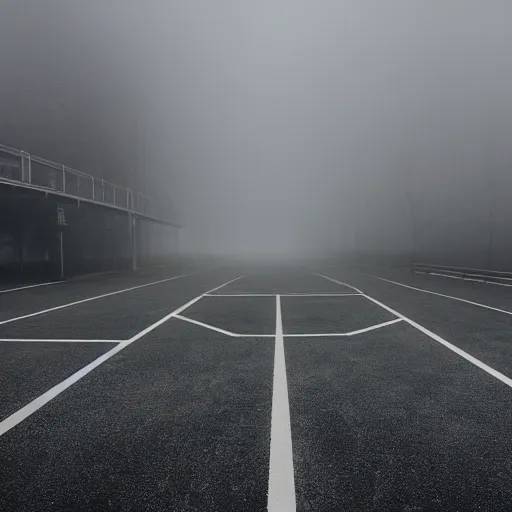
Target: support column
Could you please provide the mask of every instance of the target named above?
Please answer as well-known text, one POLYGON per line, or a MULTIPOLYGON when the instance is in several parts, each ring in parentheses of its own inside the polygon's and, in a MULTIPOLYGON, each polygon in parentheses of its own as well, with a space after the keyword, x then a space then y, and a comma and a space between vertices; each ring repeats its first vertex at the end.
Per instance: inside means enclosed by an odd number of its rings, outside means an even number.
POLYGON ((136 271, 138 266, 137 257, 137 220, 135 216, 130 212, 129 217, 131 241, 132 271, 136 271))

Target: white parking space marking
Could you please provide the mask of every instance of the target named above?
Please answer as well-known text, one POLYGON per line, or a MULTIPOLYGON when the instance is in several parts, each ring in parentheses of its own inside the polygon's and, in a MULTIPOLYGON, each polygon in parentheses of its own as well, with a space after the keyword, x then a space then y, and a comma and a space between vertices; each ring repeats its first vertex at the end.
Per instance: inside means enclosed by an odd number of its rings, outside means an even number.
POLYGON ((498 312, 509 315, 512 315, 512 312, 480 303, 475 302, 457 297, 452 296, 412 286, 377 276, 369 274, 365 274, 372 278, 390 283, 399 286, 424 293, 438 296, 469 304, 478 307, 498 312))
POLYGON ((160 280, 112 292, 76 301, 51 308, 42 310, 32 313, 2 321, 0 321, 0 325, 6 324, 37 316, 77 305, 104 298, 151 286, 175 280, 180 278, 187 277, 194 274, 184 274, 160 280))
POLYGON ((217 287, 210 290, 203 295, 208 295, 212 294, 216 291, 227 286, 232 283, 241 279, 248 276, 248 274, 246 274, 237 277, 217 287))
POLYGON ((278 294, 282 297, 346 297, 361 295, 360 293, 310 293, 304 292, 302 293, 275 293, 271 294, 261 293, 254 293, 232 294, 205 294, 206 297, 276 297, 278 294))
POLYGON ((249 293, 245 293, 247 294, 205 294, 206 297, 275 297, 276 294, 269 294, 253 293, 255 294, 249 293))
POLYGON ((280 298, 279 294, 276 298, 276 323, 275 346, 272 409, 269 476, 268 499, 268 512, 292 512, 296 510, 293 458, 291 430, 287 382, 280 298))
POLYGON ((386 327, 403 321, 402 317, 393 320, 371 326, 357 330, 345 333, 330 333, 308 334, 287 334, 283 336, 286 338, 298 338, 321 337, 349 337, 368 332, 386 327))
MULTIPOLYGON (((484 279, 480 279, 464 277, 450 275, 446 274, 442 274, 434 272, 426 272, 414 270, 413 272, 416 274, 442 277, 466 281, 476 282, 494 285, 508 287, 512 287, 512 284, 503 283, 490 281, 484 279)), ((500 278, 505 279, 511 280, 508 278, 500 278)), ((370 277, 375 277, 374 275, 370 277)))
POLYGON ((51 282, 39 283, 37 284, 22 286, 9 289, 0 289, 0 294, 4 294, 23 290, 39 287, 41 287, 64 283, 66 281, 53 281, 51 282))
POLYGON ((18 338, 0 338, 0 342, 11 342, 34 343, 72 343, 121 343, 127 340, 96 339, 40 339, 18 338))
MULTIPOLYGON (((140 332, 128 340, 120 343, 90 363, 44 393, 2 421, 0 423, 0 437, 4 434, 23 421, 65 390, 84 377, 93 370, 108 360, 131 344, 182 312, 202 298, 205 294, 201 294, 140 332)), ((232 280, 214 289, 219 289, 233 281, 232 280)), ((210 290, 205 293, 212 292, 210 290)))
POLYGON ((175 315, 175 318, 184 321, 200 326, 209 330, 215 331, 226 335, 232 337, 241 337, 241 335, 236 333, 225 330, 193 319, 183 316, 179 315, 175 315))
POLYGON ((180 315, 175 315, 175 318, 184 321, 194 324, 207 329, 224 334, 231 337, 242 338, 273 338, 276 336, 272 334, 245 334, 237 333, 225 330, 214 326, 210 324, 208 324, 180 315))
MULTIPOLYGON (((499 372, 441 337, 414 321, 379 301, 362 292, 367 299, 405 321, 413 327, 468 361, 510 387, 512 387, 512 379, 499 372)), ((327 276, 321 276, 326 279, 344 286, 349 286, 356 290, 356 288, 344 282, 336 280, 327 276)))
POLYGON ((287 294, 279 294, 283 297, 350 297, 362 295, 359 293, 304 293, 289 293, 287 294))
POLYGON ((322 278, 339 285, 348 287, 354 290, 357 294, 361 295, 366 296, 364 292, 357 288, 341 281, 339 281, 319 273, 314 273, 314 276, 315 275, 322 278))

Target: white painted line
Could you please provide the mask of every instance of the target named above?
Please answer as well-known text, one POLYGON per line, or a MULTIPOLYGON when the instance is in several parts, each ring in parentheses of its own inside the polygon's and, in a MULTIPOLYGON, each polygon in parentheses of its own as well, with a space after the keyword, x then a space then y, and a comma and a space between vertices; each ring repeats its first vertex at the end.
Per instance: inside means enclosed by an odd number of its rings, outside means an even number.
POLYGON ((176 315, 180 313, 202 298, 204 294, 201 295, 191 300, 174 311, 137 334, 128 340, 120 343, 93 361, 41 395, 5 419, 0 422, 0 437, 4 434, 41 408, 50 401, 96 368, 131 344, 155 329, 176 315))
POLYGON ((226 335, 232 337, 241 337, 242 335, 219 328, 184 316, 179 315, 175 315, 175 318, 194 324, 210 330, 218 332, 226 335))
POLYGON ((236 281, 245 277, 249 274, 245 274, 237 277, 217 287, 210 290, 203 295, 209 295, 218 290, 236 281))
POLYGON ((169 320, 182 312, 200 300, 204 296, 203 294, 188 302, 179 308, 143 330, 138 333, 128 340, 127 339, 127 343, 131 343, 141 338, 149 333, 169 320))
POLYGON ((274 370, 271 426, 270 459, 268 497, 268 512, 295 512, 296 506, 292 443, 289 407, 286 370, 282 324, 280 296, 276 296, 276 324, 274 370))
POLYGON ((278 294, 282 297, 336 297, 355 296, 362 295, 359 293, 310 293, 305 292, 301 293, 283 293, 279 294, 275 293, 273 294, 267 293, 255 293, 233 294, 205 294, 206 297, 276 297, 278 294))
POLYGON ((0 321, 0 325, 6 324, 37 316, 66 308, 107 297, 139 289, 150 286, 167 282, 192 275, 193 274, 184 274, 160 280, 124 289, 119 290, 105 294, 88 298, 54 307, 17 317, 11 318, 6 320, 0 321))
POLYGON ((290 294, 280 294, 282 298, 283 297, 315 297, 344 297, 361 296, 361 294, 359 293, 343 293, 339 294, 333 293, 294 293, 290 294))
POLYGON ((318 273, 314 273, 314 275, 315 275, 322 278, 339 285, 351 288, 357 292, 357 294, 364 295, 365 295, 364 292, 357 288, 349 284, 343 282, 318 273))
MULTIPOLYGON (((403 320, 413 327, 437 342, 441 344, 474 365, 481 369, 510 387, 512 387, 512 379, 511 379, 466 352, 414 321, 379 301, 366 294, 363 294, 367 299, 403 320)), ((326 276, 322 276, 329 280, 347 286, 347 284, 340 281, 340 282, 326 276)))
POLYGON ((0 289, 0 294, 3 294, 28 289, 39 287, 47 286, 64 283, 66 281, 54 281, 52 282, 48 282, 36 284, 17 287, 9 289, 0 289))
POLYGON ((502 283, 490 281, 487 281, 483 279, 479 279, 464 277, 456 276, 445 274, 441 274, 433 272, 427 272, 419 271, 415 270, 414 273, 423 275, 427 275, 436 276, 454 279, 481 283, 494 285, 508 287, 512 287, 512 284, 502 283))
POLYGON ((129 344, 126 342, 119 344, 78 371, 66 379, 50 389, 2 421, 0 423, 0 437, 27 418, 84 376, 125 348, 129 344))
POLYGON ((375 279, 387 282, 399 286, 424 293, 438 296, 469 304, 475 306, 509 315, 512 315, 512 312, 498 308, 460 298, 461 297, 456 297, 439 293, 424 289, 415 287, 373 275, 367 274, 369 276, 375 279))
MULTIPOLYGON (((485 269, 481 269, 477 268, 477 269, 461 267, 453 266, 455 267, 449 267, 448 271, 469 271, 469 273, 482 272, 492 272, 498 274, 505 274, 509 275, 512 273, 509 271, 501 271, 485 269)), ((443 266, 441 265, 432 265, 420 264, 420 263, 416 265, 420 267, 425 267, 436 268, 439 270, 443 270, 443 266)))
POLYGON ((195 303, 204 298, 206 294, 210 293, 215 290, 219 289, 245 276, 240 276, 213 289, 208 291, 193 299, 176 310, 164 317, 162 319, 151 325, 128 340, 128 344, 144 336, 161 325, 166 322, 170 319, 179 315, 195 303))
POLYGON ((277 295, 275 294, 205 294, 206 297, 274 297, 277 295))
POLYGON ((304 334, 285 334, 284 337, 286 338, 290 337, 296 338, 319 337, 349 337, 360 334, 383 328, 404 321, 400 318, 398 318, 393 320, 378 324, 372 325, 372 326, 349 332, 343 333, 326 333, 304 334))
POLYGON ((214 326, 210 324, 208 324, 180 315, 175 315, 175 318, 197 325, 205 328, 211 330, 233 337, 242 338, 273 338, 276 336, 272 334, 247 334, 237 333, 225 330, 214 326))
POLYGON ((97 339, 33 339, 25 338, 27 339, 7 338, 0 338, 0 342, 11 342, 34 343, 38 342, 43 343, 121 343, 126 340, 97 339))

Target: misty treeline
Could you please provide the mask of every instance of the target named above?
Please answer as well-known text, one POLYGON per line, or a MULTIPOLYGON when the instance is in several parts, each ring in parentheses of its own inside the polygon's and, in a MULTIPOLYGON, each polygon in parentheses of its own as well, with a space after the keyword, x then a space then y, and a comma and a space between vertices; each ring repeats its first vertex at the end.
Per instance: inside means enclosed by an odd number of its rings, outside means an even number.
POLYGON ((181 237, 183 251, 262 255, 381 254, 449 264, 511 267, 512 189, 512 73, 510 65, 512 3, 497 1, 448 0, 444 2, 393 0, 384 3, 367 0, 338 1, 265 0, 258 2, 156 1, 68 2, 57 0, 24 2, 5 0, 0 3, 0 140, 125 184, 177 204, 187 222, 181 237))

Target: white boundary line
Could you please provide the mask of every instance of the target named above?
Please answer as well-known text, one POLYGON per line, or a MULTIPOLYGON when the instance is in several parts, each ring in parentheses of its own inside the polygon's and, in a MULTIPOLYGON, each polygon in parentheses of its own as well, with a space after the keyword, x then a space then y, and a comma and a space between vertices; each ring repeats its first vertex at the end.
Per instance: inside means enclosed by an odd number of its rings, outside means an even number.
POLYGON ((205 294, 205 297, 275 297, 276 294, 262 294, 256 293, 258 294, 205 294))
POLYGON ((175 318, 187 322, 200 326, 209 330, 215 331, 226 335, 232 337, 240 337, 243 335, 225 330, 193 319, 183 316, 179 315, 175 315, 175 318))
POLYGON ((438 296, 458 301, 472 305, 478 307, 491 310, 512 316, 512 312, 483 304, 460 298, 443 294, 420 288, 415 287, 394 281, 377 276, 369 274, 364 274, 375 279, 387 282, 399 286, 421 292, 438 296))
MULTIPOLYGON (((448 267, 451 269, 447 271, 472 271, 473 273, 478 272, 491 272, 499 274, 511 274, 511 272, 509 271, 503 271, 484 269, 476 268, 478 269, 476 269, 455 266, 453 267, 448 267)), ((425 267, 426 266, 433 268, 437 268, 438 270, 442 270, 442 266, 436 265, 430 265, 418 263, 417 265, 421 267, 421 266, 425 267)))
POLYGON ((241 338, 273 338, 276 336, 273 334, 247 334, 237 333, 229 331, 213 326, 214 325, 204 323, 191 318, 180 315, 175 315, 175 318, 200 326, 209 330, 215 331, 232 337, 241 338))
POLYGON ((367 297, 365 293, 359 289, 353 286, 348 284, 341 281, 339 281, 319 273, 315 273, 313 274, 317 276, 342 286, 348 287, 354 290, 359 294, 364 296, 367 297))
MULTIPOLYGON (((388 306, 364 293, 363 294, 367 299, 406 322, 416 329, 455 353, 502 382, 512 388, 512 379, 499 372, 451 343, 414 321, 404 316, 388 306)), ((329 277, 321 275, 321 277, 344 286, 349 286, 354 289, 356 288, 341 281, 338 281, 329 277)))
POLYGON ((271 294, 261 293, 229 294, 206 294, 205 297, 276 297, 278 294, 282 297, 334 297, 357 296, 362 294, 356 293, 309 293, 305 292, 303 293, 291 293, 271 294))
POLYGON ((202 295, 204 296, 209 295, 218 290, 236 281, 245 277, 247 277, 248 274, 244 274, 244 275, 239 276, 211 290, 202 295))
MULTIPOLYGON (((415 274, 431 276, 435 276, 449 278, 459 280, 488 284, 507 287, 512 287, 512 284, 502 283, 473 278, 455 276, 446 274, 442 274, 434 272, 426 272, 414 270, 415 274)), ((501 279, 506 279, 505 277, 501 279)))
POLYGON ((0 325, 6 324, 33 317, 70 307, 80 304, 111 296, 158 284, 167 282, 192 275, 194 274, 184 274, 180 275, 132 287, 111 292, 97 296, 91 297, 54 307, 17 317, 11 318, 6 320, 0 321, 0 325))
MULTIPOLYGON (((320 337, 348 337, 379 329, 402 321, 402 319, 398 318, 393 320, 371 326, 357 330, 345 333, 311 333, 289 334, 283 334, 283 338, 297 338, 320 337)), ((221 333, 231 337, 240 338, 262 338, 275 337, 275 335, 263 334, 247 334, 237 333, 230 331, 208 324, 178 314, 173 316, 177 319, 185 321, 213 331, 221 333)))
POLYGON ((30 343, 34 342, 47 343, 55 343, 53 342, 62 343, 121 343, 126 341, 124 340, 98 339, 46 339, 12 338, 0 338, 0 342, 15 342, 30 343))
POLYGON ((287 338, 297 338, 320 337, 349 337, 360 334, 383 328, 397 323, 402 322, 403 319, 399 318, 393 320, 378 324, 372 326, 349 332, 345 333, 330 333, 308 334, 285 334, 284 337, 287 338))
POLYGON ((276 295, 276 323, 274 369, 271 424, 270 457, 269 471, 268 504, 267 511, 272 512, 295 512, 296 506, 292 443, 289 406, 283 334, 282 325, 280 296, 276 295))
POLYGON ((64 283, 66 281, 51 281, 53 282, 48 282, 22 286, 10 289, 0 289, 0 294, 4 294, 18 291, 28 289, 39 287, 47 286, 64 283))
MULTIPOLYGON (((67 378, 44 393, 2 421, 0 423, 0 436, 1 436, 23 421, 61 393, 99 366, 125 348, 166 322, 171 318, 179 314, 202 298, 205 294, 201 294, 180 307, 126 341, 122 342, 67 378)), ((218 289, 228 284, 234 279, 216 288, 218 289)))
POLYGON ((359 296, 362 294, 358 293, 343 293, 339 294, 333 293, 293 293, 291 294, 280 294, 281 297, 296 297, 300 298, 305 297, 348 297, 359 296))

